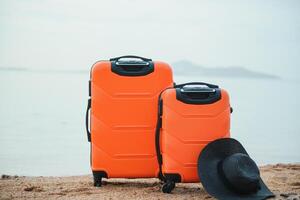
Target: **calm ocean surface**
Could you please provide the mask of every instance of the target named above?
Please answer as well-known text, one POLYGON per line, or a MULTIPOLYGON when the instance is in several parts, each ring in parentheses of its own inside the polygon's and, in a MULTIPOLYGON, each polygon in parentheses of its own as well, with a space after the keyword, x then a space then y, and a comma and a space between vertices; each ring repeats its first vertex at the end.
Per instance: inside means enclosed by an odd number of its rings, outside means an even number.
MULTIPOLYGON (((36 176, 47 175, 77 175, 90 173, 89 162, 89 144, 86 137, 85 126, 85 112, 88 95, 88 86, 89 73, 78 73, 23 71, 9 71, 1 70, 0 75, 0 174, 32 175, 36 176)), ((283 79, 279 80, 265 79, 213 78, 175 76, 176 83, 181 83, 189 81, 205 81, 217 84, 229 92, 233 109, 231 128, 232 137, 236 138, 244 145, 251 157, 260 164, 300 162, 300 120, 299 116, 300 110, 300 80, 283 79)))

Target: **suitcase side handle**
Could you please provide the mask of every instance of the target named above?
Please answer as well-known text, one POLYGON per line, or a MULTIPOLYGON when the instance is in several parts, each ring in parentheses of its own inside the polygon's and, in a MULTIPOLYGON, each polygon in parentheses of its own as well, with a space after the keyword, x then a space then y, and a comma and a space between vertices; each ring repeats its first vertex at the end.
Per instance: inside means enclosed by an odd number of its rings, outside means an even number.
POLYGON ((210 88, 219 88, 219 86, 217 85, 212 84, 203 82, 190 82, 188 83, 180 84, 173 86, 176 88, 181 88, 188 85, 204 85, 210 88))
MULTIPOLYGON (((173 89, 173 87, 169 87, 167 88, 166 88, 162 91, 160 93, 158 97, 158 104, 157 121, 155 131, 155 146, 157 158, 159 166, 159 170, 158 177, 160 180, 164 181, 167 179, 163 176, 165 175, 162 173, 162 156, 160 146, 160 132, 162 125, 163 106, 163 101, 161 97, 164 91, 168 90, 169 89, 173 89)), ((175 86, 175 83, 174 84, 175 86)))
POLYGON ((155 140, 156 154, 159 167, 159 169, 158 178, 163 181, 165 181, 165 178, 162 172, 162 156, 160 146, 160 132, 162 125, 162 110, 163 102, 161 98, 162 93, 163 91, 159 94, 158 103, 158 113, 156 126, 155 133, 155 140))
POLYGON ((142 60, 146 62, 149 62, 153 60, 148 58, 132 55, 124 55, 126 56, 114 57, 116 58, 112 58, 108 61, 117 61, 123 58, 134 58, 142 60))
POLYGON ((89 113, 91 106, 91 100, 89 97, 88 102, 86 113, 86 129, 88 142, 91 142, 91 134, 89 128, 89 113))

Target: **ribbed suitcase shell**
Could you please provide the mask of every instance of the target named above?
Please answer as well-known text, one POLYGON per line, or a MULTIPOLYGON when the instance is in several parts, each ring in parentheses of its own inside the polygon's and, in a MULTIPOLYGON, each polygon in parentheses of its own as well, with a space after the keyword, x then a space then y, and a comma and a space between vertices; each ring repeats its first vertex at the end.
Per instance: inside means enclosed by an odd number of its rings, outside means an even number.
POLYGON ((230 137, 230 111, 231 111, 228 94, 225 90, 221 89, 221 99, 211 104, 187 104, 176 99, 176 89, 168 89, 163 92, 161 96, 162 102, 162 123, 160 143, 162 156, 162 172, 164 175, 169 174, 179 174, 182 182, 199 182, 197 171, 197 162, 199 154, 206 144, 218 138, 230 137))
POLYGON ((93 172, 105 172, 108 178, 128 178, 157 177, 158 171, 158 167, 155 149, 155 128, 157 116, 157 103, 160 92, 166 88, 173 85, 172 71, 168 64, 161 62, 154 62, 154 71, 150 74, 139 76, 124 76, 112 72, 111 61, 100 61, 93 65, 91 73, 91 165, 93 172))

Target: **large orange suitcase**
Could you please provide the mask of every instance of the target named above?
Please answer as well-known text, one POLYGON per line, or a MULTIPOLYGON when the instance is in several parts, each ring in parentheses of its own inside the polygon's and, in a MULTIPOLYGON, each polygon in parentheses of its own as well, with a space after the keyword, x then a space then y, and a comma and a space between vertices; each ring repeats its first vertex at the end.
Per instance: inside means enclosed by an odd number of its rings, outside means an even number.
POLYGON ((157 103, 160 92, 166 88, 173 86, 172 71, 168 64, 161 62, 154 62, 150 59, 134 56, 123 56, 104 61, 100 61, 94 64, 91 70, 90 83, 90 97, 86 117, 86 124, 88 136, 88 140, 91 141, 91 166, 94 178, 94 186, 101 186, 101 180, 103 177, 108 178, 136 178, 157 177, 159 170, 155 149, 155 132, 157 113, 157 103), (88 126, 89 116, 90 114, 90 133, 88 126))
POLYGON ((206 144, 218 138, 230 137, 230 116, 231 110, 228 93, 223 89, 218 88, 218 86, 205 83, 197 82, 178 85, 173 88, 167 89, 161 93, 159 104, 159 114, 156 135, 156 144, 158 159, 160 166, 160 176, 164 179, 165 183, 162 188, 162 192, 169 193, 174 189, 176 182, 199 182, 197 170, 197 162, 199 154, 206 144))

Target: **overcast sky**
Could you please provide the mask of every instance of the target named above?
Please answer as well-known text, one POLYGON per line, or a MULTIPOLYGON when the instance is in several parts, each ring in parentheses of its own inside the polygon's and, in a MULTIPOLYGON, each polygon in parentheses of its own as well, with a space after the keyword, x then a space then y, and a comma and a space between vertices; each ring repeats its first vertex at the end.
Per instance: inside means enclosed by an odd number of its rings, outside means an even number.
POLYGON ((105 1, 45 0, 0 0, 0 67, 25 67, 43 69, 49 68, 58 69, 88 69, 97 60, 127 54, 135 54, 169 62, 185 59, 208 67, 223 66, 244 66, 253 70, 270 73, 282 76, 299 76, 300 72, 300 0, 219 0, 186 0, 182 1, 154 0, 109 0, 105 1))

